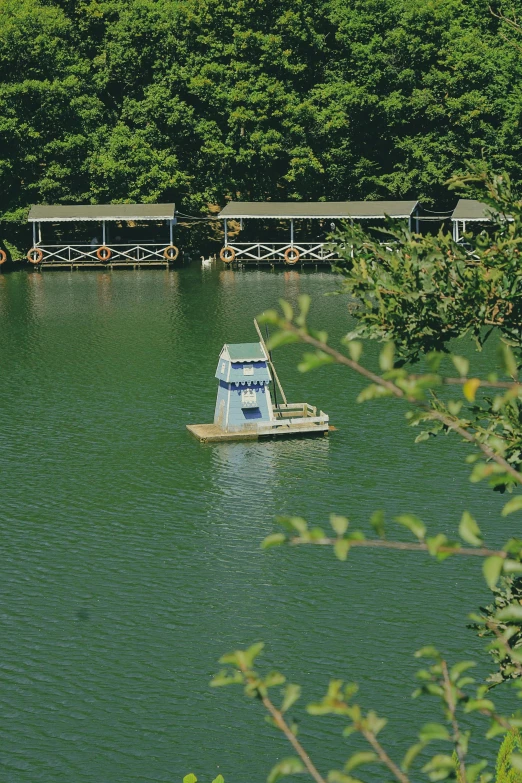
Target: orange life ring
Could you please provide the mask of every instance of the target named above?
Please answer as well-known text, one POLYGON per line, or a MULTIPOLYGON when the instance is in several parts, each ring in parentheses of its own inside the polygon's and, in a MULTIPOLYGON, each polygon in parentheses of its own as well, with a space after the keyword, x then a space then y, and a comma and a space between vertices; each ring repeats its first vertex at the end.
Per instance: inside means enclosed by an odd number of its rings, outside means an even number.
POLYGON ((0 265, 1 265, 7 260, 7 256, 6 252, 2 249, 0 249, 0 265))
POLYGON ((163 254, 166 259, 170 261, 175 261, 178 257, 179 253, 179 249, 174 245, 170 245, 165 248, 163 254))
POLYGON ((39 247, 34 247, 28 251, 27 256, 28 261, 34 264, 38 264, 42 261, 43 257, 43 252, 39 247))
POLYGON ((236 256, 236 251, 231 247, 227 246, 222 248, 220 252, 220 259, 226 264, 233 262, 236 256))
POLYGON ((99 247, 96 252, 97 257, 101 262, 105 262, 110 260, 112 253, 111 249, 105 245, 99 247))
POLYGON ((298 250, 293 247, 288 247, 284 254, 285 262, 290 265, 294 265, 298 262, 300 258, 300 254, 298 250))

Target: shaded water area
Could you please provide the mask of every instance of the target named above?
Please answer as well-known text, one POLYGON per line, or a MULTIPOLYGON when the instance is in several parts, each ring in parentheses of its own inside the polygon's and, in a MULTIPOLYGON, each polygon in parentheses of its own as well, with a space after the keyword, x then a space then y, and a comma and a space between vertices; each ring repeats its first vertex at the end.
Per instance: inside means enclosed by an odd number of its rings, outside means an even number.
MULTIPOLYGON (((416 445, 399 402, 354 403, 363 382, 342 368, 326 368, 302 376, 296 370, 300 347, 283 347, 274 357, 289 399, 321 406, 339 429, 327 439, 261 443, 202 445, 189 436, 184 424, 211 422, 216 391, 215 368, 223 342, 255 341, 252 318, 284 297, 294 302, 302 291, 313 295, 312 322, 327 329, 334 342, 351 327, 345 297, 322 295, 338 287, 332 273, 209 270, 194 266, 174 271, 16 273, 0 276, 0 521, 1 527, 0 778, 9 783, 176 781, 193 770, 203 782, 222 771, 227 783, 263 781, 275 760, 292 754, 282 738, 264 722, 260 706, 247 700, 238 688, 214 690, 208 686, 222 653, 261 640, 268 642, 262 665, 279 668, 304 687, 303 704, 321 696, 331 676, 360 682, 359 702, 391 718, 382 738, 399 759, 423 721, 438 719, 434 704, 411 701, 416 648, 434 642, 453 659, 474 657, 483 646, 465 626, 467 613, 489 598, 474 559, 451 559, 441 565, 418 555, 357 550, 342 564, 325 548, 280 549, 263 554, 258 546, 279 513, 296 513, 326 527, 329 512, 346 513, 367 531, 372 511, 383 507, 389 517, 407 511, 417 514, 436 530, 454 534, 463 508, 475 513, 490 545, 504 543, 513 524, 499 518, 503 497, 467 480, 466 449, 445 437, 416 445)), ((323 772, 341 765, 360 741, 341 739, 342 722, 309 717, 302 710, 300 736, 323 772)))

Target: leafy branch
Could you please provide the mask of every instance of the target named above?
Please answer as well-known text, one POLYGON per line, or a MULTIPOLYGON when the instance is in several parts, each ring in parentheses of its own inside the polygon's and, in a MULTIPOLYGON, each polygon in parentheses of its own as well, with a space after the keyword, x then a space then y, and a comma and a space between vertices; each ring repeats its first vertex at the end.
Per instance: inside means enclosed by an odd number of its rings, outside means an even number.
MULTIPOLYGON (((311 332, 306 325, 306 318, 310 305, 310 298, 305 294, 299 297, 300 314, 294 319, 293 307, 287 302, 281 299, 282 317, 274 310, 265 312, 259 320, 277 327, 279 331, 273 335, 269 342, 269 348, 300 341, 315 348, 315 354, 305 354, 299 368, 304 371, 327 364, 335 363, 348 367, 373 383, 359 395, 359 401, 391 396, 404 400, 415 407, 418 411, 409 415, 412 424, 417 424, 421 421, 431 420, 438 423, 448 431, 453 431, 478 448, 496 467, 490 464, 477 465, 474 471, 475 480, 492 476, 494 481, 522 484, 522 474, 501 454, 506 446, 502 438, 492 432, 458 416, 460 405, 453 405, 454 413, 433 395, 433 387, 442 383, 441 376, 435 373, 418 376, 410 376, 404 368, 395 366, 393 343, 386 344, 380 354, 380 364, 383 375, 377 374, 360 363, 359 358, 362 352, 362 345, 348 336, 345 340, 350 356, 344 354, 328 345, 326 332, 311 332), (431 403, 426 397, 429 391, 432 397, 431 403)), ((497 410, 518 398, 522 387, 517 383, 509 383, 505 394, 495 402, 497 410)), ((505 368, 514 378, 518 370, 515 358, 509 346, 502 342, 501 352, 505 368)), ((479 379, 469 378, 463 384, 463 391, 471 402, 482 383, 479 379)), ((441 354, 436 354, 432 359, 440 364, 441 354)), ((452 357, 462 367, 461 357, 452 357)))
MULTIPOLYGON (((510 539, 500 551, 484 547, 482 534, 475 519, 467 511, 463 513, 459 527, 459 534, 462 540, 472 547, 463 547, 459 541, 450 541, 445 534, 439 533, 433 536, 428 536, 426 526, 422 520, 411 514, 402 514, 395 518, 396 522, 409 530, 417 540, 416 542, 388 540, 385 536, 385 519, 382 511, 377 511, 372 516, 370 522, 379 537, 368 539, 360 529, 349 532, 349 518, 334 514, 330 515, 330 523, 336 535, 332 536, 326 535, 322 528, 309 526, 306 520, 301 517, 281 516, 275 520, 288 532, 273 533, 266 537, 260 546, 265 549, 285 544, 332 546, 338 559, 345 561, 351 549, 360 547, 407 551, 425 552, 441 561, 452 555, 484 557, 483 573, 488 584, 493 589, 502 574, 507 575, 522 574, 522 540, 510 539)), ((513 508, 513 498, 505 505, 505 509, 513 508)))
MULTIPOLYGON (((388 721, 373 710, 365 712, 353 699, 358 690, 357 685, 339 680, 331 680, 324 698, 307 706, 307 712, 312 716, 335 715, 349 720, 343 731, 344 738, 358 732, 370 746, 371 750, 356 751, 346 762, 342 770, 332 770, 327 774, 328 783, 361 783, 351 775, 360 766, 379 765, 386 767, 399 783, 410 783, 409 769, 419 754, 423 753, 432 741, 452 742, 457 756, 461 783, 489 783, 492 776, 483 772, 487 762, 483 759, 471 764, 467 763, 469 731, 461 729, 459 713, 465 716, 476 711, 492 720, 487 737, 506 732, 522 724, 522 717, 518 714, 508 719, 496 712, 492 701, 484 696, 488 687, 481 685, 471 694, 465 691, 475 681, 466 673, 475 663, 470 661, 461 661, 450 667, 434 647, 428 645, 417 652, 415 657, 435 659, 433 665, 416 673, 420 684, 413 697, 424 695, 439 698, 447 725, 433 722, 425 724, 419 732, 418 741, 409 748, 401 764, 395 762, 378 737, 388 721)), ((286 684, 282 692, 283 699, 281 707, 277 708, 268 694, 270 689, 286 683, 285 676, 274 670, 263 679, 254 668, 254 662, 265 645, 258 643, 246 650, 238 650, 221 658, 220 662, 231 668, 222 670, 212 681, 213 686, 243 684, 247 696, 258 699, 268 712, 269 721, 286 736, 299 757, 285 758, 274 767, 268 777, 268 783, 275 783, 282 776, 306 772, 318 783, 325 783, 325 779, 318 770, 296 735, 298 729, 284 717, 300 696, 301 688, 294 684, 286 684)), ((424 764, 421 770, 435 783, 455 776, 455 762, 451 755, 437 753, 424 764)))

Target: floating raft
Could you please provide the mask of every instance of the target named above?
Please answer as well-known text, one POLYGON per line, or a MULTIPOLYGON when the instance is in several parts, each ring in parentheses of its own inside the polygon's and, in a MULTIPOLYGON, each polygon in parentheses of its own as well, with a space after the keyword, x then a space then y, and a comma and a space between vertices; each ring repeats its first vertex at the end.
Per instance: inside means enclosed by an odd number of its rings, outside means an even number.
POLYGON ((190 433, 202 442, 243 441, 321 435, 327 435, 331 429, 328 415, 307 403, 288 403, 258 323, 253 320, 259 339, 258 343, 225 344, 220 354, 215 377, 219 383, 213 424, 186 425, 190 433), (272 399, 269 385, 273 378, 276 382, 283 400, 281 404, 272 399))
POLYGON ((251 441, 255 440, 320 435, 325 436, 334 428, 329 425, 329 418, 322 410, 317 415, 317 409, 307 403, 289 403, 274 406, 275 419, 269 422, 263 421, 251 427, 243 427, 235 431, 225 430, 216 424, 186 425, 189 432, 201 442, 251 441))

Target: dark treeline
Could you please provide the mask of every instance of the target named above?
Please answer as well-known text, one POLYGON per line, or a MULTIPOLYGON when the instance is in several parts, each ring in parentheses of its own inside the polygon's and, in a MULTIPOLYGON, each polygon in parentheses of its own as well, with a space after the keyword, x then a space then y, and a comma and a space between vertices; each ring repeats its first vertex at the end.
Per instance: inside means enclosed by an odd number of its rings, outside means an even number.
POLYGON ((125 0, 0 0, 0 212, 5 220, 22 219, 30 202, 175 201, 183 211, 200 213, 230 197, 250 199, 351 199, 389 197, 420 197, 426 205, 451 206, 444 180, 482 157, 521 180, 522 53, 515 43, 503 34, 487 0, 125 0))

